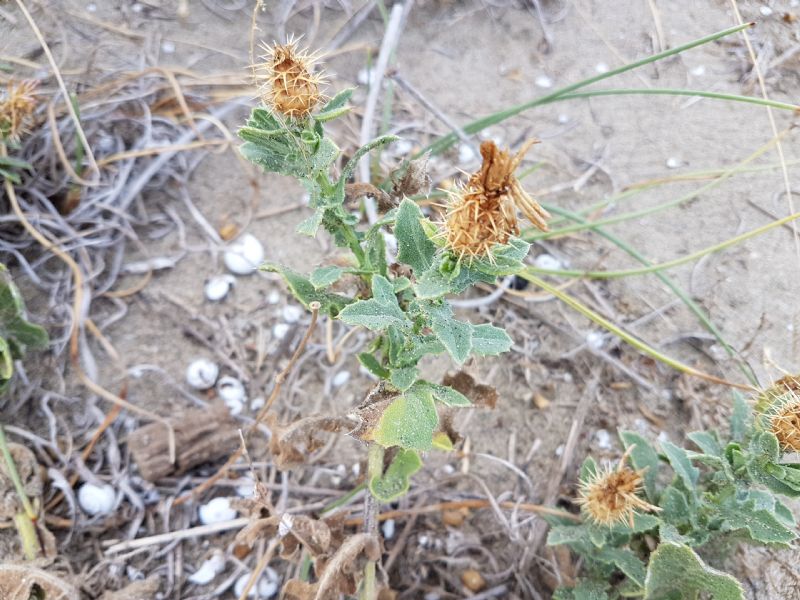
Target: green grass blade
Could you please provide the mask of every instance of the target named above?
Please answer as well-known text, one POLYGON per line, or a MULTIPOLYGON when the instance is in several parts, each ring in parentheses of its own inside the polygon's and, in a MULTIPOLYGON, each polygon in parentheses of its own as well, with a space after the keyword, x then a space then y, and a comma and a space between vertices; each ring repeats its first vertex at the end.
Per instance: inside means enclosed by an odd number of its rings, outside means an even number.
POLYGON ((616 89, 593 90, 566 94, 554 99, 559 100, 576 99, 605 96, 628 95, 656 95, 700 97, 760 105, 784 110, 795 111, 800 110, 800 105, 786 103, 755 97, 734 94, 720 93, 710 91, 668 88, 620 88, 616 89))

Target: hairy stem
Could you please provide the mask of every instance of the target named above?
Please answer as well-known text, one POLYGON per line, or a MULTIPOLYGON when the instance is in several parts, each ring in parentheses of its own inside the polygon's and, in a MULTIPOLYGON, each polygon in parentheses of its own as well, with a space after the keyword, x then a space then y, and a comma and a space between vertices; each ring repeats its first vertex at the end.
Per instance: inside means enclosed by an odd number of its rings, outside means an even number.
MULTIPOLYGON (((378 525, 379 502, 369 491, 365 496, 363 532, 378 539, 379 534, 378 525)), ((383 474, 384 448, 376 443, 371 443, 369 447, 367 470, 367 483, 376 478, 380 478, 383 474)), ((369 561, 365 567, 361 600, 377 600, 376 565, 375 561, 369 561)))

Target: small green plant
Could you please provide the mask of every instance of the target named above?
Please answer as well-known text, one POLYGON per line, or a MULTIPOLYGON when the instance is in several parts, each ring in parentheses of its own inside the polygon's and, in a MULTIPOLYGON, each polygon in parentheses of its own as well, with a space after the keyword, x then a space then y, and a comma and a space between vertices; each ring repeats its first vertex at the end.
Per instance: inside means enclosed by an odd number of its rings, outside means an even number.
MULTIPOLYGON (((373 513, 379 502, 390 502, 408 491, 410 476, 422 467, 420 452, 436 449, 450 450, 454 442, 438 416, 441 407, 465 407, 472 402, 457 389, 421 378, 419 366, 426 357, 446 353, 460 366, 471 356, 498 355, 508 350, 513 342, 504 330, 487 323, 477 325, 457 319, 445 295, 462 292, 478 282, 494 283, 497 277, 520 273, 530 245, 519 238, 518 209, 539 227, 546 230, 547 213, 524 191, 513 174, 531 143, 513 158, 490 142, 482 144, 483 165, 464 188, 453 194, 443 221, 434 224, 408 196, 426 192, 430 185, 425 169, 426 158, 408 163, 389 179, 393 191, 388 194, 369 184, 348 183, 358 161, 371 150, 396 140, 393 136, 382 136, 358 149, 335 178, 331 175, 340 150, 324 131, 325 123, 345 114, 352 90, 342 91, 316 111, 321 100, 318 77, 313 74, 309 58, 292 43, 269 48, 262 74, 265 79, 264 106, 254 109, 246 125, 239 130, 243 156, 264 169, 297 178, 308 192, 313 215, 298 226, 298 233, 314 237, 321 226, 334 238, 336 245, 349 251, 349 258, 302 274, 281 265, 267 264, 261 268, 281 274, 293 295, 307 307, 351 326, 360 326, 375 334, 370 345, 357 359, 380 381, 357 411, 358 428, 337 428, 330 420, 314 422, 316 429, 349 430, 369 444, 367 484, 373 513), (361 228, 359 217, 348 210, 345 199, 368 194, 376 196, 388 210, 373 224, 361 228), (386 231, 392 231, 397 241, 397 256, 387 258, 386 231), (334 291, 335 284, 350 281, 351 295, 334 291)), ((286 447, 299 425, 273 431, 273 451, 277 456, 301 458, 303 454, 286 447)), ((374 597, 374 566, 368 565, 361 595, 374 597)))
POLYGON ((629 430, 618 433, 626 452, 617 469, 601 469, 590 456, 581 467, 579 500, 583 518, 581 524, 555 517, 547 517, 551 524, 548 545, 565 545, 584 560, 584 576, 575 587, 559 589, 554 597, 560 600, 612 599, 641 596, 647 600, 690 600, 707 597, 716 600, 736 600, 745 598, 741 585, 733 576, 709 567, 700 555, 719 560, 740 541, 785 547, 797 538, 794 516, 778 496, 800 497, 800 464, 785 461, 786 455, 800 450, 800 378, 786 377, 756 397, 753 410, 741 395, 736 394, 730 431, 726 436, 714 431, 693 432, 687 436, 696 449, 685 449, 666 441, 660 442, 660 453, 643 437, 629 430))

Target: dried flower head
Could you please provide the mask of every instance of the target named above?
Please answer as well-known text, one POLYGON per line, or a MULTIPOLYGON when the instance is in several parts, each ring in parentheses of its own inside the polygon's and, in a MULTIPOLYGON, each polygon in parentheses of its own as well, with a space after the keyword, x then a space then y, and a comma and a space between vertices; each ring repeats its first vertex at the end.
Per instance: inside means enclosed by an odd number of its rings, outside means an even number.
POLYGON ((796 389, 797 378, 791 378, 790 385, 785 385, 785 378, 764 392, 770 395, 768 405, 762 407, 760 414, 760 422, 764 428, 774 434, 778 441, 782 452, 800 452, 800 389, 796 389))
POLYGON ((264 102, 276 112, 293 119, 303 118, 308 116, 323 98, 319 88, 324 79, 322 75, 314 72, 314 65, 319 57, 299 48, 297 40, 289 40, 286 44, 280 45, 265 46, 264 62, 256 67, 257 77, 263 81, 261 91, 264 102))
POLYGON ((649 512, 662 510, 660 508, 649 503, 638 495, 642 488, 643 482, 643 471, 636 471, 625 465, 626 458, 634 447, 630 446, 616 468, 607 467, 596 472, 586 481, 581 484, 579 497, 577 501, 591 520, 597 524, 611 526, 617 523, 628 523, 632 528, 634 515, 638 511, 649 512))
POLYGON ((8 81, 5 93, 0 94, 0 139, 16 142, 20 139, 21 135, 27 132, 27 126, 36 107, 37 103, 35 92, 38 82, 27 80, 19 82, 8 81))
POLYGON ((460 257, 491 256, 490 251, 496 245, 506 244, 511 236, 518 235, 520 231, 517 216, 517 208, 537 227, 543 231, 547 230, 546 220, 550 215, 524 190, 514 174, 526 152, 537 141, 529 140, 513 158, 507 151, 500 150, 491 140, 482 142, 480 149, 483 160, 480 170, 470 176, 468 184, 453 194, 443 225, 442 235, 446 241, 446 247, 460 257))

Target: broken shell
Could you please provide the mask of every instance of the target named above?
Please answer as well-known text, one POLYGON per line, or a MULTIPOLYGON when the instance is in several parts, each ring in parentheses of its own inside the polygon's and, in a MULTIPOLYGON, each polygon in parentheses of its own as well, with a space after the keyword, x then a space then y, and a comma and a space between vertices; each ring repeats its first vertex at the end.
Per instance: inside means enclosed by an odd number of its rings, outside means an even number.
MULTIPOLYGON (((248 597, 255 597, 257 593, 260 598, 270 598, 275 596, 278 592, 280 585, 280 577, 272 568, 266 567, 256 586, 255 584, 248 593, 248 597)), ((252 574, 248 572, 239 577, 234 586, 234 593, 237 597, 241 596, 252 574)))
POLYGON ((264 250, 263 246, 257 238, 250 234, 245 234, 229 245, 224 254, 224 262, 227 268, 235 274, 241 275, 252 274, 264 259, 264 250))
POLYGON ((394 519, 387 519, 382 525, 382 530, 383 536, 385 540, 390 540, 394 537, 396 528, 396 523, 394 519))
POLYGON ((219 373, 219 368, 217 364, 207 359, 201 358, 191 362, 187 368, 186 373, 186 382, 193 388, 199 390, 205 390, 211 388, 216 381, 219 373))
POLYGON ((296 323, 302 316, 304 311, 295 305, 288 305, 283 308, 282 312, 283 318, 287 323, 296 323))
POLYGON ((237 515, 236 511, 231 507, 229 499, 224 497, 217 497, 205 504, 200 506, 198 511, 199 519, 202 524, 208 525, 233 520, 237 515))
POLYGON ((228 294, 235 281, 235 277, 225 274, 227 275, 218 275, 210 278, 205 284, 204 291, 206 298, 211 301, 220 301, 228 294))
POLYGON ((211 557, 204 561, 198 569, 192 575, 187 578, 189 582, 199 585, 204 585, 209 583, 219 574, 225 569, 225 558, 221 552, 215 551, 211 557))
POLYGON ((273 334, 276 339, 280 340, 284 339, 288 332, 290 328, 289 324, 283 323, 279 323, 274 325, 272 330, 273 334))
POLYGON ((339 387, 345 384, 349 381, 350 377, 350 373, 347 371, 340 371, 333 377, 332 382, 333 387, 339 387))
POLYGON ((225 403, 228 407, 233 415, 240 414, 247 399, 243 383, 237 378, 230 376, 223 376, 219 381, 217 385, 217 392, 219 396, 225 403))
POLYGON ((115 490, 111 485, 105 484, 99 486, 91 483, 84 483, 78 491, 78 503, 83 511, 92 516, 112 513, 114 508, 116 496, 115 490))

